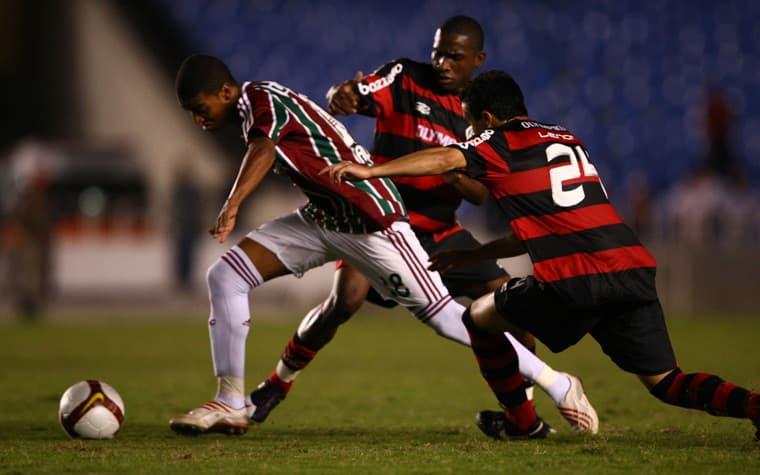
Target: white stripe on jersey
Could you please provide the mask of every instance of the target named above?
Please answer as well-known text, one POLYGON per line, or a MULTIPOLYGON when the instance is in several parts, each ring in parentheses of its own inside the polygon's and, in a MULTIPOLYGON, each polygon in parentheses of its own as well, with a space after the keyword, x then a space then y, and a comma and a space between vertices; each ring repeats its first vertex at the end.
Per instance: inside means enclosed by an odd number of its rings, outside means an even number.
POLYGON ((250 82, 245 82, 242 86, 241 98, 239 102, 241 107, 239 113, 243 121, 242 125, 243 135, 247 143, 249 130, 253 126, 254 122, 252 107, 250 100, 245 91, 250 82))
MULTIPOLYGON (((312 119, 309 113, 297 99, 305 100, 305 96, 300 95, 275 82, 265 82, 260 87, 273 95, 284 96, 294 104, 309 121, 311 126, 306 124, 296 113, 291 115, 305 130, 310 131, 312 126, 327 139, 336 158, 341 159, 341 154, 332 139, 317 122, 312 119), (288 93, 291 93, 297 97, 290 97, 288 93)), ((306 97, 305 101, 310 105, 311 109, 319 115, 346 141, 345 136, 350 137, 344 126, 334 118, 326 119, 327 113, 319 106, 306 97), (335 127, 336 122, 341 128, 335 127)), ((382 195, 370 181, 364 179, 363 183, 373 192, 368 193, 355 183, 350 185, 364 192, 371 198, 383 217, 391 213, 386 212, 380 203, 378 197, 382 195)), ((322 159, 326 166, 336 163, 321 154, 312 134, 309 134, 309 140, 316 156, 322 159)), ((396 208, 394 201, 387 200, 392 212, 404 211, 396 208)), ((386 185, 383 179, 379 181, 391 196, 396 196, 386 185)), ((292 161, 288 161, 290 166, 296 169, 292 161)), ((290 114, 290 109, 286 108, 290 114)), ((350 145, 346 145, 350 150, 350 145)))

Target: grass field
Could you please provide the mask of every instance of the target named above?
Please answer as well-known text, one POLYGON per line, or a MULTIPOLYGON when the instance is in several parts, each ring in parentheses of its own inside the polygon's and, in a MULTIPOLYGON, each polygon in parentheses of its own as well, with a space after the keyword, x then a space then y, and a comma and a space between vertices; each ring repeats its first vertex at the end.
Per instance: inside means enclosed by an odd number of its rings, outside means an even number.
MULTIPOLYGON (((602 422, 599 436, 572 434, 547 397, 537 391, 537 410, 560 431, 547 440, 499 442, 484 438, 473 423, 477 410, 496 407, 469 350, 437 337, 402 313, 383 312, 358 317, 346 326, 300 378, 288 397, 263 425, 254 426, 242 437, 215 435, 193 438, 178 437, 168 429, 168 419, 209 399, 215 390, 204 314, 176 319, 158 315, 116 316, 71 321, 59 318, 35 324, 20 324, 6 318, 0 325, 0 473, 279 473, 286 474, 375 473, 478 474, 501 473, 760 473, 760 444, 754 442, 750 421, 718 418, 660 404, 631 376, 618 371, 590 338, 562 354, 539 353, 554 366, 581 375, 602 422), (62 391, 77 380, 102 379, 118 389, 126 403, 126 422, 114 441, 69 440, 57 422, 57 404, 62 391)), ((685 371, 707 370, 749 387, 760 389, 760 361, 757 344, 760 333, 760 320, 715 318, 670 321, 670 328, 677 354, 685 371)), ((253 324, 248 342, 248 386, 253 386, 269 373, 296 324, 296 314, 281 318, 262 318, 253 324)))

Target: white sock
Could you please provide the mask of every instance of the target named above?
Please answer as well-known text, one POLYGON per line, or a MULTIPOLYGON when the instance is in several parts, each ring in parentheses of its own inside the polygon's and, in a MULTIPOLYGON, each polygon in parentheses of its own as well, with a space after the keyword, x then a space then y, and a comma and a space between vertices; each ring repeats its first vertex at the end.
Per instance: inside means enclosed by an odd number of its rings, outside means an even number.
POLYGON ((559 405, 566 395, 570 388, 570 380, 565 373, 558 373, 547 365, 544 369, 536 382, 552 399, 556 405, 559 405), (539 380, 543 381, 539 384, 539 380))
POLYGON ((439 335, 464 345, 471 346, 469 335, 462 321, 462 316, 466 308, 452 299, 447 303, 431 317, 428 318, 424 323, 435 330, 439 335))
POLYGON ((242 378, 236 378, 228 376, 218 377, 218 391, 215 399, 234 409, 241 409, 245 406, 244 381, 242 378))
MULTIPOLYGON (((517 354, 519 370, 523 377, 534 382, 557 404, 563 399, 570 387, 570 382, 567 377, 555 371, 548 365, 507 332, 505 335, 512 344, 517 354)), ((425 323, 436 331, 439 335, 467 346, 471 346, 469 335, 461 319, 465 309, 462 305, 453 300, 425 323)), ((528 395, 532 400, 532 388, 528 388, 526 392, 531 391, 528 395)))
POLYGON ((300 370, 294 370, 290 368, 280 360, 279 360, 276 366, 276 373, 279 379, 287 383, 294 381, 300 372, 300 370))
POLYGON ((517 354, 520 373, 527 379, 531 380, 550 396, 557 405, 565 396, 570 386, 570 381, 566 376, 553 370, 550 366, 540 359, 517 340, 509 333, 505 334, 514 347, 517 354))
POLYGON ((242 407, 243 400, 238 400, 237 396, 242 396, 245 360, 245 344, 250 326, 250 314, 248 296, 249 291, 263 282, 262 277, 248 257, 239 247, 234 246, 208 269, 207 280, 211 310, 208 324, 215 375, 220 378, 218 399, 232 407, 242 407), (237 379, 241 390, 237 392, 237 379))

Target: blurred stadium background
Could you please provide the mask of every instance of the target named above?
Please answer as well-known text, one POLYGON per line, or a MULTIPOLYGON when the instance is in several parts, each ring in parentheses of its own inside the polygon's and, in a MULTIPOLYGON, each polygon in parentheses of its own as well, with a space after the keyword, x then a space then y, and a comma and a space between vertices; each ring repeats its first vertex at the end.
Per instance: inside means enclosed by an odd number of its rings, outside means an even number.
MULTIPOLYGON (((617 207, 655 252, 660 264, 658 284, 665 307, 679 315, 722 313, 760 314, 760 217, 758 191, 760 171, 760 2, 750 0, 702 1, 469 1, 448 0, 363 2, 289 0, 0 0, 0 102, 4 116, 0 130, 0 314, 32 316, 60 308, 132 306, 205 310, 204 270, 225 249, 205 235, 235 174, 242 149, 235 130, 212 137, 202 133, 178 106, 173 91, 173 75, 185 55, 201 51, 222 57, 240 80, 263 79, 280 81, 322 103, 328 86, 399 57, 428 59, 435 27, 448 16, 465 13, 481 21, 486 33, 487 68, 507 69, 522 83, 533 118, 561 123, 583 137, 617 207)), ((253 292, 255 302, 306 310, 330 289, 331 264, 300 279, 282 278, 253 292)), ((288 184, 272 178, 249 200, 232 243, 254 226, 297 206, 304 198, 288 184)), ((461 218, 484 240, 499 234, 488 210, 464 207, 461 218)), ((342 119, 362 144, 371 143, 373 121, 360 116, 342 119)), ((504 262, 515 275, 529 271, 524 258, 504 262)))

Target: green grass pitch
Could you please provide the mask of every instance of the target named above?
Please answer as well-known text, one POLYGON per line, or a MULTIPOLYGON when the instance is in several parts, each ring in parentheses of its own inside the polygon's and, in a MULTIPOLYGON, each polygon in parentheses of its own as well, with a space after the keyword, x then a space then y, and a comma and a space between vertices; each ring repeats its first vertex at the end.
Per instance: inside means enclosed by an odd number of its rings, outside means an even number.
MULTIPOLYGON (((760 473, 760 443, 754 442, 750 421, 715 417, 662 404, 649 395, 635 378, 618 370, 590 338, 558 356, 539 346, 539 354, 555 367, 581 375, 602 422, 599 436, 571 433, 547 396, 536 390, 537 409, 559 432, 547 440, 498 442, 485 438, 474 425, 474 415, 482 408, 496 408, 495 401, 479 375, 470 350, 442 339, 404 313, 367 308, 342 330, 297 381, 289 396, 264 424, 252 426, 244 437, 214 435, 186 439, 169 431, 168 419, 211 398, 215 390, 204 310, 190 316, 140 315, 108 315, 73 320, 58 318, 27 325, 6 318, 0 322, 0 473, 147 473, 365 474, 648 473, 760 473), (117 438, 107 441, 71 440, 57 422, 58 401, 63 390, 77 380, 101 379, 116 387, 126 402, 126 420, 117 438)), ((684 371, 710 371, 746 387, 760 389, 759 318, 713 318, 669 321, 674 346, 684 371)), ((253 387, 270 372, 297 323, 298 314, 255 316, 247 346, 247 387, 253 387)))

